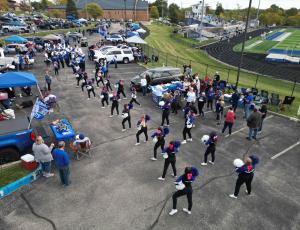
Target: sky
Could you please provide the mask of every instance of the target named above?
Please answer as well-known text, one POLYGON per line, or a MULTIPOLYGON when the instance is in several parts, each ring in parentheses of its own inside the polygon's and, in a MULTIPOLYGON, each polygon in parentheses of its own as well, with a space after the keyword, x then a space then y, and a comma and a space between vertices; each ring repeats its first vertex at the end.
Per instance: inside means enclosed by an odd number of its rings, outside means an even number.
MULTIPOLYGON (((260 7, 261 9, 265 9, 269 7, 270 5, 275 4, 285 9, 288 9, 292 7, 296 7, 296 8, 300 9, 300 0, 261 0, 261 4, 260 7)), ((221 2, 223 6, 223 8, 228 9, 232 9, 237 8, 237 4, 239 4, 242 8, 246 8, 249 4, 249 0, 204 0, 206 5, 207 4, 213 8, 216 6, 217 2, 221 2)), ((199 3, 199 0, 168 0, 168 4, 175 3, 181 7, 188 7, 194 4, 199 3)), ((252 2, 252 6, 256 8, 258 7, 259 0, 253 0, 252 2)), ((149 2, 153 2, 156 0, 149 0, 149 2)))

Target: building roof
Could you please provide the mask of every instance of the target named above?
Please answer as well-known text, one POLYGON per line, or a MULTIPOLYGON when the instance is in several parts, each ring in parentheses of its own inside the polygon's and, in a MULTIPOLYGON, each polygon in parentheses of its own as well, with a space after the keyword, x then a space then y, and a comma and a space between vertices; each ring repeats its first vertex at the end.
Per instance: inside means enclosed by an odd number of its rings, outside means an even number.
MULTIPOLYGON (((87 3, 91 3, 93 2, 97 3, 105 10, 124 10, 125 8, 125 1, 123 0, 76 0, 76 4, 77 8, 83 8, 87 3)), ((126 9, 131 10, 131 9, 134 10, 135 8, 135 3, 136 5, 136 9, 139 10, 148 10, 148 1, 144 0, 126 0, 126 9)))

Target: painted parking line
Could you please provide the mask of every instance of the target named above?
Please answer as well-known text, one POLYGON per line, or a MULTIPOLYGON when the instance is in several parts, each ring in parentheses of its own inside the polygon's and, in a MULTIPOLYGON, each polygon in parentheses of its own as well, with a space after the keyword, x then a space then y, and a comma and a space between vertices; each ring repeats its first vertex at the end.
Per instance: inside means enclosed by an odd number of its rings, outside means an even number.
MULTIPOLYGON (((225 137, 226 138, 240 132, 240 131, 244 131, 242 130, 249 128, 247 127, 248 126, 244 127, 236 131, 231 133, 231 135, 227 134, 225 137)), ((265 121, 270 119, 274 117, 275 116, 271 115, 267 117, 266 116, 265 121)))
POLYGON ((300 144, 300 141, 297 142, 289 147, 280 152, 270 158, 273 160, 284 154, 289 151, 295 147, 300 144))

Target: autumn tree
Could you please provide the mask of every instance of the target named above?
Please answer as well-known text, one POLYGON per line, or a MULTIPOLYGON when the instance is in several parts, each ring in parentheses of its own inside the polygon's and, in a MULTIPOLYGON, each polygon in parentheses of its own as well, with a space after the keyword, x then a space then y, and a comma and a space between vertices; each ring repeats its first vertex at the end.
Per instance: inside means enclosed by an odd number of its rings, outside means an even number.
POLYGON ((154 4, 152 7, 151 5, 150 12, 150 17, 155 19, 159 18, 159 13, 158 9, 154 4))
POLYGON ((86 5, 85 6, 83 10, 87 12, 91 17, 95 19, 100 17, 103 16, 103 10, 99 4, 95 3, 90 3, 86 5))

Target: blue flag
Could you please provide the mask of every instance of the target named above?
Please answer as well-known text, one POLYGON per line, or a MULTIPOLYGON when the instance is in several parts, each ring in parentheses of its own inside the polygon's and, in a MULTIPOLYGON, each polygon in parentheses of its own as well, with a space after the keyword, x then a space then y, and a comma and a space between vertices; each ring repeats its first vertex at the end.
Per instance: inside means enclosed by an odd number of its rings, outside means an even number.
POLYGON ((42 101, 38 99, 37 99, 32 110, 31 115, 31 119, 34 118, 38 120, 42 120, 45 116, 45 115, 49 113, 49 109, 47 105, 42 101))

